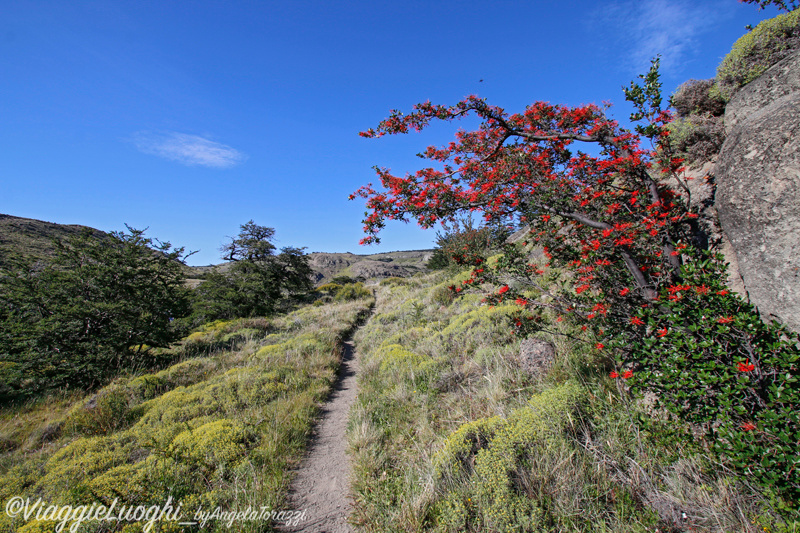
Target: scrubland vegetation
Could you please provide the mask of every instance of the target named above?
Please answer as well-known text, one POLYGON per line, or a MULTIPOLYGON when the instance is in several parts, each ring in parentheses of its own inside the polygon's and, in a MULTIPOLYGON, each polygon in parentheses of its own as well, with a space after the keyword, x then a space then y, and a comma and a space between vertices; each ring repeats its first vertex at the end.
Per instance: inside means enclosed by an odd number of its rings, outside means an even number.
MULTIPOLYGON (((172 349, 181 361, 158 372, 117 379, 90 396, 75 393, 59 399, 43 399, 0 413, 0 441, 3 450, 0 465, 0 500, 6 501, 15 496, 38 498, 55 505, 109 504, 117 497, 120 505, 163 505, 170 496, 189 513, 218 506, 230 511, 252 508, 280 509, 285 502, 292 467, 296 465, 304 449, 314 417, 333 384, 341 352, 340 343, 369 312, 370 298, 342 299, 336 302, 306 307, 282 316, 209 322, 172 349)), ((52 531, 57 523, 9 518, 7 514, 0 515, 0 531, 52 531)), ((236 522, 241 531, 264 531, 273 527, 268 521, 236 522)), ((162 522, 161 530, 181 530, 175 523, 162 522)), ((119 524, 127 531, 141 530, 142 524, 119 524)), ((213 523, 202 530, 226 529, 224 524, 213 523)), ((97 522, 82 527, 99 528, 97 522)))
POLYGON ((717 80, 687 82, 671 99, 679 119, 663 106, 658 60, 623 92, 635 109, 629 131, 596 106, 566 107, 539 101, 514 114, 472 95, 450 106, 421 102, 409 112, 397 111, 360 135, 367 138, 405 134, 473 114, 481 123, 472 131, 458 131, 452 143, 428 147, 419 154, 429 165, 402 176, 376 165, 380 186, 365 185, 351 196, 366 199, 364 243, 377 242, 388 220, 414 220, 425 228, 479 211, 488 227, 520 228, 514 244, 498 242, 492 258, 482 244, 489 232, 470 229, 442 240, 443 262, 470 268, 453 278, 418 281, 380 293, 378 313, 362 335, 364 385, 350 435, 357 460, 356 521, 372 531, 737 531, 798 530, 800 413, 800 336, 777 323, 765 323, 755 308, 725 285, 726 266, 708 235, 709 224, 685 180, 686 164, 714 157, 723 143, 722 115, 727 100, 750 80, 798 48, 796 11, 764 22, 740 40, 719 68, 717 80), (520 373, 515 336, 548 336, 560 346, 553 370, 544 378, 520 373), (579 143, 594 143, 600 155, 585 152, 579 143))
MULTIPOLYGON (((520 339, 513 334, 517 304, 487 306, 476 293, 454 298, 448 287, 469 278, 469 272, 455 274, 451 271, 410 279, 389 279, 380 284, 376 314, 356 336, 362 364, 359 398, 351 419, 349 439, 354 461, 354 522, 368 531, 758 531, 791 531, 758 490, 720 464, 714 455, 687 435, 691 428, 670 421, 646 402, 630 400, 625 385, 608 377, 609 361, 597 352, 576 323, 551 316, 537 336, 555 344, 557 354, 548 373, 528 374, 519 366, 520 339)), ((542 294, 530 291, 527 298, 542 298, 542 294)))
MULTIPOLYGON (((634 132, 623 130, 597 106, 569 108, 539 102, 513 116, 472 96, 450 107, 419 104, 411 114, 396 112, 364 137, 400 134, 475 112, 483 125, 445 148, 430 147, 422 156, 445 166, 399 177, 377 169, 386 192, 367 186, 354 193, 367 199, 366 242, 375 241, 386 220, 416 220, 427 228, 444 219, 450 224, 428 266, 437 272, 380 282, 374 316, 355 336, 361 365, 360 392, 347 432, 353 463, 353 522, 365 531, 507 532, 616 531, 798 531, 799 336, 776 324, 764 324, 755 309, 725 287, 725 266, 713 249, 703 249, 700 214, 681 180, 684 163, 712 158, 725 139, 721 121, 726 100, 798 45, 798 10, 761 24, 737 43, 712 80, 686 82, 671 98, 677 121, 662 106, 657 64, 624 94, 636 107, 634 132), (526 367, 521 343, 527 336, 553 344, 556 355, 538 372, 526 367), (566 148, 575 140, 598 144, 599 157, 566 148), (489 224, 477 227, 459 215, 481 210, 489 224), (521 228, 516 244, 506 242, 511 230, 521 228)), ((30 261, 6 267, 1 277, 0 397, 17 402, 0 410, 0 502, 19 495, 62 505, 102 504, 161 505, 170 497, 183 508, 280 508, 318 410, 334 383, 342 342, 370 312, 373 290, 344 276, 311 290, 309 262, 300 248, 274 249, 274 230, 248 222, 223 250, 230 269, 211 272, 193 293, 183 286, 179 265, 184 251, 155 247, 136 230, 99 242, 83 237, 63 243, 53 264, 42 266, 30 261)), ((0 531, 53 531, 58 524, 2 515, 0 531)), ((268 531, 273 524, 257 521, 235 524, 242 531, 268 531)), ((161 531, 181 529, 164 521, 161 531)), ((134 522, 122 530, 142 530, 134 522)))

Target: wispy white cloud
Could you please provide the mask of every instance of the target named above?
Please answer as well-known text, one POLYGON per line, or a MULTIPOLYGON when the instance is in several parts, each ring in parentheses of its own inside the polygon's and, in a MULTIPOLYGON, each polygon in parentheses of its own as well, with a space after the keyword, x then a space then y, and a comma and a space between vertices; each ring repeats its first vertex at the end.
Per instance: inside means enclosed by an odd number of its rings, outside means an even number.
POLYGON ((246 158, 245 154, 229 146, 195 135, 176 132, 153 133, 153 132, 136 132, 132 137, 132 142, 141 152, 165 158, 189 166, 201 166, 219 168, 228 168, 243 162, 246 158))
POLYGON ((662 70, 675 72, 681 70, 681 63, 689 60, 694 53, 699 51, 701 36, 732 15, 736 3, 720 0, 698 2, 693 0, 626 0, 605 4, 594 13, 591 22, 605 28, 617 49, 629 50, 628 69, 641 73, 647 70, 651 59, 657 55, 661 56, 662 70))

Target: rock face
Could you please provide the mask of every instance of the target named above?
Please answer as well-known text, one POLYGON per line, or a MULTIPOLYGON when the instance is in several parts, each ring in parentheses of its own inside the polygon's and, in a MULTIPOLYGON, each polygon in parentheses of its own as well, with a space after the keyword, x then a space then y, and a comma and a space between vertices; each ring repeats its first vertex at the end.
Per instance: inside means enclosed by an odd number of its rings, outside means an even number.
POLYGON ((730 134, 734 127, 742 120, 784 97, 800 91, 800 53, 796 53, 775 64, 757 79, 744 87, 736 93, 726 107, 724 121, 726 134, 730 134))
MULTIPOLYGON (((701 216, 699 221, 705 242, 698 243, 702 246, 707 246, 723 255, 725 260, 728 264, 728 278, 727 283, 730 288, 747 299, 747 293, 740 272, 737 257, 729 238, 722 230, 719 223, 718 205, 714 204, 717 190, 716 169, 716 159, 706 162, 700 166, 688 169, 682 176, 683 183, 688 187, 691 195, 691 203, 698 211, 701 216)), ((680 186, 674 181, 669 181, 670 186, 676 190, 680 186)))
POLYGON ((722 229, 731 241, 738 260, 740 272, 752 303, 757 306, 765 319, 775 319, 796 330, 800 330, 800 55, 795 54, 774 66, 763 75, 741 90, 728 105, 725 118, 733 123, 720 153, 716 169, 717 181, 716 204, 722 229))

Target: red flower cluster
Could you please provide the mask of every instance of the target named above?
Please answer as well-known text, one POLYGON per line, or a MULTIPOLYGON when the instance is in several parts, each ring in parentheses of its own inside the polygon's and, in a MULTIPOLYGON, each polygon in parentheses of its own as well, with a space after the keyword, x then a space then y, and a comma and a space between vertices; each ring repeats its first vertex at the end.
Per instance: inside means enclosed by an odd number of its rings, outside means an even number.
POLYGON ((751 372, 755 370, 755 366, 751 363, 749 361, 746 363, 739 362, 737 365, 737 370, 740 372, 751 372))
MULTIPOLYGON (((630 370, 626 370, 621 376, 624 379, 628 379, 632 377, 634 373, 630 370)), ((612 378, 619 378, 620 376, 616 371, 613 371, 608 375, 612 378)))

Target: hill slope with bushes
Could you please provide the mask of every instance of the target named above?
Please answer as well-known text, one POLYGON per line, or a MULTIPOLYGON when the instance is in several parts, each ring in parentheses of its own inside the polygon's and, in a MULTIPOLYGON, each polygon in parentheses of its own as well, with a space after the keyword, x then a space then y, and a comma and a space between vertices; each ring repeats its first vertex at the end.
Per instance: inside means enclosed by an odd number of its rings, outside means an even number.
MULTIPOLYGON (((9 501, 12 497, 41 498, 49 505, 105 505, 162 506, 169 500, 186 511, 182 519, 190 521, 195 510, 219 507, 227 511, 254 509, 281 510, 285 503, 291 471, 302 456, 314 419, 334 382, 341 352, 340 343, 368 313, 371 298, 363 291, 352 298, 306 307, 289 314, 268 319, 241 319, 208 323, 172 349, 181 361, 159 372, 118 379, 91 395, 42 400, 0 413, 0 500, 9 501)), ((0 515, 0 531, 52 531, 59 522, 0 515)), ((236 523, 240 531, 266 531, 277 525, 262 519, 236 523)), ((214 520, 199 529, 205 531, 228 530, 224 521, 214 520)), ((127 531, 146 526, 145 520, 116 524, 127 531)), ((181 530, 175 521, 159 523, 163 531, 181 530)), ((93 531, 105 530, 102 522, 87 522, 83 527, 93 531)))

